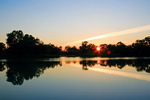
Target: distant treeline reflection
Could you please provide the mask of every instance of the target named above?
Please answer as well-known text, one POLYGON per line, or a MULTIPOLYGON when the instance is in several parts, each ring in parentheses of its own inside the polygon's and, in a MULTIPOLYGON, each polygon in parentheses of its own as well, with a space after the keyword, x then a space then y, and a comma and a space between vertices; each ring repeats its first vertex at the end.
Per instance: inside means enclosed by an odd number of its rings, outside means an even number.
MULTIPOLYGON (((128 66, 135 67, 136 71, 141 72, 139 71, 144 71, 148 73, 150 73, 150 59, 138 59, 136 60, 100 60, 96 61, 88 60, 90 61, 84 60, 79 62, 80 64, 81 66, 82 64, 82 69, 84 70, 88 70, 88 67, 92 67, 99 64, 99 65, 105 67, 103 66, 108 67, 116 67, 120 69, 121 69, 128 65, 128 66)), ((78 63, 75 61, 66 61, 67 64, 74 63, 78 63)))
POLYGON ((112 67, 116 67, 120 69, 121 69, 128 65, 128 66, 135 67, 136 71, 141 72, 139 71, 144 71, 148 73, 150 73, 150 60, 149 59, 145 60, 144 58, 144 60, 138 59, 140 60, 107 60, 93 61, 81 61, 80 63, 82 66, 83 70, 88 70, 88 67, 91 67, 97 65, 95 64, 100 64, 101 66, 112 67))
MULTIPOLYGON (((62 66, 62 62, 60 61, 56 61, 58 62, 11 62, 3 63, 5 62, 0 62, 0 71, 5 71, 3 70, 7 69, 6 73, 7 79, 7 81, 12 83, 14 85, 22 85, 24 81, 25 80, 29 80, 35 77, 39 77, 40 75, 44 73, 45 70, 51 68, 55 68, 57 66, 62 66)), ((76 64, 80 64, 83 71, 84 70, 88 70, 88 67, 94 67, 96 65, 100 65, 100 67, 115 67, 121 69, 127 66, 134 67, 138 72, 143 71, 150 73, 150 59, 138 59, 136 60, 99 60, 95 61, 91 60, 73 61, 65 61, 66 64, 70 64, 72 63, 76 64)))

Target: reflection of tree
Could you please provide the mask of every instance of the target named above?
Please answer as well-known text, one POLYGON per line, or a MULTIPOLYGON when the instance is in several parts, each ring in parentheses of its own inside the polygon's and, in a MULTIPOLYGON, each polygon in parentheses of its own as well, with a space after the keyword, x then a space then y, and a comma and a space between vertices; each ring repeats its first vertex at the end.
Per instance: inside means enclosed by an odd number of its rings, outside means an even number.
POLYGON ((105 66, 107 66, 107 60, 100 60, 100 65, 105 66))
POLYGON ((124 60, 108 60, 107 63, 109 67, 114 66, 115 67, 119 67, 117 68, 121 69, 125 66, 127 62, 124 60))
POLYGON ((84 70, 88 70, 88 66, 89 67, 95 66, 95 64, 100 64, 101 66, 116 67, 120 69, 124 68, 126 65, 130 66, 135 67, 138 72, 140 71, 144 71, 150 73, 150 59, 142 59, 144 60, 141 59, 137 60, 139 59, 135 60, 107 60, 93 61, 81 61, 80 64, 82 65, 82 69, 84 70))
POLYGON ((0 63, 0 71, 4 71, 5 69, 4 65, 1 61, 0 63))
POLYGON ((146 59, 142 60, 140 59, 138 60, 107 60, 107 66, 112 67, 112 66, 115 67, 119 67, 117 68, 121 69, 127 65, 130 66, 135 67, 137 71, 145 71, 149 73, 150 73, 150 59, 146 59))
POLYGON ((135 67, 137 71, 145 71, 149 73, 150 73, 150 60, 148 59, 146 60, 134 60, 132 64, 133 67, 135 67))
POLYGON ((96 66, 94 65, 97 64, 97 61, 88 61, 82 60, 84 61, 80 61, 81 66, 82 64, 82 69, 84 70, 88 70, 87 66, 88 67, 96 66))
MULTIPOLYGON (((6 77, 7 75, 7 80, 8 82, 12 82, 12 84, 17 85, 22 85, 24 81, 25 80, 29 80, 33 78, 34 77, 39 77, 46 69, 50 68, 54 68, 54 67, 59 65, 60 66, 62 65, 61 62, 7 62, 9 63, 5 63, 5 65, 7 68, 6 77)), ((88 70, 88 67, 92 67, 96 65, 96 64, 100 64, 101 66, 116 67, 120 69, 124 68, 126 65, 134 67, 138 71, 144 71, 150 73, 150 59, 140 60, 142 59, 136 60, 107 60, 93 61, 89 60, 89 61, 86 60, 80 61, 80 65, 82 65, 82 69, 84 70, 88 70)), ((0 71, 1 71, 5 70, 4 63, 0 63, 0 71)), ((67 62, 67 64, 69 64, 72 62, 67 62)), ((75 61, 71 61, 75 63, 77 62, 75 61)))
POLYGON ((71 61, 67 61, 64 63, 69 64, 71 63, 71 61))
POLYGON ((53 68, 57 65, 61 65, 60 62, 8 62, 10 63, 6 63, 7 69, 8 69, 6 73, 7 77, 7 80, 8 82, 12 82, 12 84, 17 85, 22 85, 24 81, 24 80, 28 80, 33 78, 34 77, 39 77, 43 72, 44 74, 44 70, 46 70, 48 68, 53 68))

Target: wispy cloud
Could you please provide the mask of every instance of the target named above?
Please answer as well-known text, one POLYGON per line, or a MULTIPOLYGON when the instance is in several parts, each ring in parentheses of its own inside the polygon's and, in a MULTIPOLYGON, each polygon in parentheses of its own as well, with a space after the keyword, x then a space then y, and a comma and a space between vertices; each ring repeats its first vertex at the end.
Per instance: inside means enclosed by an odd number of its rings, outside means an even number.
POLYGON ((150 30, 150 25, 145 25, 147 26, 143 26, 129 29, 117 32, 114 32, 106 34, 93 37, 82 40, 76 41, 70 43, 68 44, 73 45, 81 43, 84 41, 87 41, 99 39, 110 37, 123 35, 128 34, 136 33, 150 30))

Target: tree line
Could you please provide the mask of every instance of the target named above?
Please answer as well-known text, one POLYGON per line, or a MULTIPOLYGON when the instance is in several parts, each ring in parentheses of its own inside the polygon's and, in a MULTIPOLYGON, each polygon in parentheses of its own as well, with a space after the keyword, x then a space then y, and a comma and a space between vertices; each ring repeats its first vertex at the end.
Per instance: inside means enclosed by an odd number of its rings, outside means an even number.
POLYGON ((7 48, 5 44, 5 43, 0 42, 0 57, 2 58, 13 57, 30 56, 28 57, 35 56, 41 57, 64 56, 85 56, 83 57, 92 56, 113 57, 131 57, 135 56, 139 57, 144 56, 150 56, 150 36, 146 37, 145 38, 141 40, 137 40, 133 43, 130 45, 126 45, 123 43, 121 41, 115 44, 102 44, 99 46, 86 42, 88 41, 83 41, 81 45, 78 49, 76 46, 69 46, 69 45, 65 47, 65 51, 64 49, 63 51, 61 46, 58 47, 53 44, 49 43, 50 44, 44 44, 40 39, 36 38, 31 35, 27 34, 25 34, 20 30, 15 30, 10 33, 7 34, 7 38, 6 40, 7 48), (101 48, 99 49, 101 50, 97 50, 97 47, 101 48))

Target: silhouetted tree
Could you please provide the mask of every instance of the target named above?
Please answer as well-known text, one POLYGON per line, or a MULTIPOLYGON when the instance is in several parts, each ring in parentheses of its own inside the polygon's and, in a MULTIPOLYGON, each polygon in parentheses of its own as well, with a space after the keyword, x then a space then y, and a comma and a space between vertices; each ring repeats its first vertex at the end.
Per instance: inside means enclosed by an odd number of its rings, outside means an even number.
POLYGON ((108 50, 112 53, 108 56, 116 56, 117 54, 117 49, 115 44, 110 44, 107 46, 108 50))
POLYGON ((87 54, 87 47, 88 43, 89 42, 85 41, 81 43, 83 44, 79 47, 80 49, 80 54, 87 54))
POLYGON ((119 41, 116 45, 117 51, 117 55, 120 56, 126 56, 126 45, 124 43, 120 42, 119 41))
POLYGON ((43 54, 56 55, 61 53, 61 51, 62 47, 58 47, 53 45, 54 44, 49 43, 51 44, 41 44, 37 46, 36 47, 36 51, 35 49, 36 54, 43 54))
POLYGON ((8 47, 8 52, 14 54, 30 54, 34 53, 34 50, 35 46, 36 46, 40 44, 40 40, 39 39, 34 37, 31 35, 25 34, 25 36, 21 30, 17 31, 13 31, 13 32, 7 34, 7 42, 6 42, 9 48, 8 47))
POLYGON ((4 71, 5 69, 4 65, 1 61, 0 63, 0 71, 4 71))
POLYGON ((2 54, 5 50, 6 48, 4 43, 0 42, 0 54, 2 54))
POLYGON ((87 45, 87 53, 90 54, 95 54, 96 48, 96 46, 95 45, 90 43, 91 44, 87 45))
POLYGON ((89 44, 87 43, 89 42, 86 41, 82 42, 82 44, 79 48, 80 55, 88 55, 86 56, 96 54, 95 52, 96 50, 96 46, 93 44, 89 44))
POLYGON ((100 47, 100 52, 99 50, 100 56, 104 57, 108 56, 108 49, 107 44, 101 44, 100 47))
POLYGON ((149 37, 144 38, 146 39, 140 40, 136 40, 136 42, 131 45, 126 46, 124 43, 120 42, 119 41, 116 45, 114 44, 115 45, 109 44, 108 46, 108 50, 112 51, 111 52, 111 54, 107 56, 120 56, 118 57, 123 56, 150 56, 150 51, 149 53, 150 50, 149 39, 150 41, 149 37))
POLYGON ((6 42, 9 47, 11 47, 15 45, 21 41, 22 39, 23 41, 23 36, 24 36, 23 32, 21 30, 17 31, 14 30, 13 32, 7 34, 7 40, 6 41, 8 42, 6 42))
POLYGON ((78 53, 79 53, 77 48, 75 46, 71 47, 70 46, 66 46, 65 49, 66 54, 69 55, 78 55, 78 53))
POLYGON ((150 51, 149 53, 150 49, 150 44, 149 46, 150 41, 150 37, 146 37, 145 39, 141 40, 136 40, 136 42, 132 44, 133 52, 133 56, 150 56, 150 51))
POLYGON ((148 45, 150 46, 150 36, 146 37, 145 37, 144 41, 145 40, 147 44, 148 45))
POLYGON ((54 44, 45 44, 37 38, 36 38, 31 35, 25 34, 25 36, 21 30, 17 31, 14 31, 10 33, 7 34, 7 44, 9 48, 8 49, 8 53, 14 54, 16 55, 20 55, 18 56, 27 54, 30 55, 35 55, 44 54, 55 55, 60 54, 62 47, 58 47, 53 45, 54 44))
POLYGON ((0 42, 0 58, 3 58, 6 54, 6 47, 4 43, 0 42))

